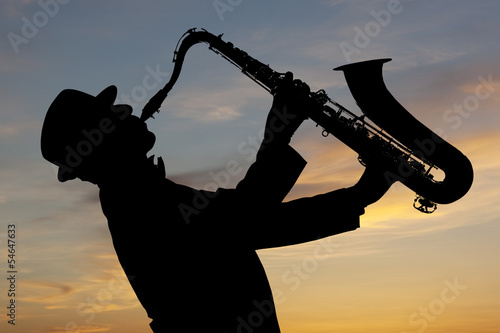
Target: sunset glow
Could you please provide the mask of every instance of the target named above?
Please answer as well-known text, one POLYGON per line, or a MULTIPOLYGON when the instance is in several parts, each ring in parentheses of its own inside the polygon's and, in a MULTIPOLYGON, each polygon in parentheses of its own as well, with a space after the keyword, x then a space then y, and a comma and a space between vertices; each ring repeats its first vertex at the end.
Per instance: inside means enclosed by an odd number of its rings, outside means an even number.
MULTIPOLYGON (((129 284, 116 256, 95 186, 78 180, 58 183, 56 171, 40 154, 40 131, 47 108, 60 91, 69 87, 94 95, 113 83, 118 87, 118 102, 132 105, 137 116, 150 97, 167 82, 174 67, 171 61, 178 38, 189 28, 198 27, 219 35, 280 72, 291 71, 314 90, 325 89, 329 96, 357 114, 362 115, 348 90, 343 74, 331 69, 348 63, 379 58, 393 58, 384 65, 384 78, 389 91, 418 119, 468 156, 474 168, 474 183, 465 197, 450 205, 438 205, 435 214, 423 214, 411 207, 416 194, 398 182, 380 201, 366 208, 358 230, 305 244, 258 251, 273 290, 282 333, 451 333, 500 333, 500 233, 498 196, 500 185, 500 111, 500 44, 498 40, 500 3, 496 1, 415 1, 407 0, 347 1, 341 0, 303 1, 118 1, 6 0, 1 3, 0 80, 2 110, 0 114, 0 277, 1 333, 150 333, 149 319, 129 284), (15 225, 16 266, 8 268, 8 228, 15 225), (15 271, 15 295, 9 295, 9 272, 15 271), (8 309, 14 299, 15 311, 8 309)), ((252 162, 273 97, 203 44, 189 49, 180 78, 156 117, 147 121, 148 127, 158 138, 151 154, 164 157, 168 179, 196 188, 236 186, 252 162), (216 176, 226 169, 228 161, 235 162, 241 171, 227 180, 216 176)), ((309 163, 286 200, 316 195, 355 184, 364 170, 355 152, 330 135, 324 139, 316 125, 308 119, 293 137, 291 144, 309 163)), ((136 249, 148 241, 148 231, 138 221, 136 249)), ((159 256, 158 265, 165 266, 165 274, 176 272, 162 254, 143 254, 159 256)), ((336 212, 332 208, 331 219, 323 223, 336 223, 336 212)))

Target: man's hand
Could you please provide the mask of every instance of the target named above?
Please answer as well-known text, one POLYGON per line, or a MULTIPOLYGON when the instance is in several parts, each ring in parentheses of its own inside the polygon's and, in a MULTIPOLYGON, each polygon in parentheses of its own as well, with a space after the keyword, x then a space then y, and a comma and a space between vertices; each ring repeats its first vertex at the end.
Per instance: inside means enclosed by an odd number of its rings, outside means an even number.
POLYGON ((287 72, 283 78, 272 92, 274 96, 273 101, 272 108, 268 115, 265 128, 265 134, 263 146, 278 145, 285 145, 289 143, 294 133, 302 123, 308 117, 307 112, 311 107, 311 102, 309 97, 310 89, 308 85, 299 80, 294 80, 292 72, 287 72))

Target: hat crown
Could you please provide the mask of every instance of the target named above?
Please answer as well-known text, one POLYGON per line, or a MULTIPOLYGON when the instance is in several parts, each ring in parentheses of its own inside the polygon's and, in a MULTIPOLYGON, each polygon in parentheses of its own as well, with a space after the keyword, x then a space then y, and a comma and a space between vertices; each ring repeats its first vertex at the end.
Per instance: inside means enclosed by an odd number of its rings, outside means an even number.
MULTIPOLYGON (((95 97, 84 92, 72 89, 66 89, 60 92, 50 106, 46 114, 42 128, 41 135, 41 152, 43 157, 50 162, 62 167, 66 167, 67 171, 75 168, 68 166, 68 146, 75 146, 81 141, 84 130, 97 126, 102 119, 107 117, 106 112, 110 111, 110 108, 116 98, 117 90, 115 86, 109 86, 95 97)), ((70 172, 66 172, 68 179, 60 180, 63 181, 77 177, 70 172)))

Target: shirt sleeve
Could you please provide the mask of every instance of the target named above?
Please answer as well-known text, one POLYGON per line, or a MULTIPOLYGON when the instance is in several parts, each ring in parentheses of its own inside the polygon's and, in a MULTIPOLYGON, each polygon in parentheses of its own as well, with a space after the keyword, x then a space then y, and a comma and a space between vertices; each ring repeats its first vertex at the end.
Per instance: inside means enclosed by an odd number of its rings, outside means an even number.
POLYGON ((286 246, 308 242, 346 232, 355 230, 360 227, 360 215, 364 215, 364 207, 358 204, 353 192, 348 188, 344 188, 311 197, 302 198, 283 203, 276 209, 268 212, 265 216, 265 221, 260 222, 266 225, 265 232, 261 233, 255 240, 255 248, 259 249, 286 246))
POLYGON ((235 190, 237 195, 248 204, 264 207, 272 207, 280 204, 292 188, 303 170, 307 162, 292 148, 288 144, 280 149, 272 149, 261 151, 257 156, 257 160, 251 166, 247 172, 244 179, 239 182, 235 190))

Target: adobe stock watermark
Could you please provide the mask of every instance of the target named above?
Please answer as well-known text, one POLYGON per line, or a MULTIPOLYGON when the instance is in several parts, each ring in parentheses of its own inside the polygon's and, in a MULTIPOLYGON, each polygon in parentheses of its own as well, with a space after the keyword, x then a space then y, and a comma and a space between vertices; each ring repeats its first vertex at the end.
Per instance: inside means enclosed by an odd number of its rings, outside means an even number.
POLYGON ((227 12, 231 12, 244 1, 242 0, 213 0, 212 4, 220 20, 220 21, 224 21, 224 14, 227 12))
POLYGON ((380 34, 382 30, 390 24, 394 15, 400 14, 404 8, 400 0, 389 0, 387 3, 386 9, 382 9, 378 11, 373 10, 369 13, 374 19, 367 22, 363 28, 356 26, 353 29, 355 33, 352 43, 342 41, 339 46, 345 58, 350 63, 354 54, 358 54, 370 44, 372 40, 380 34))
MULTIPOLYGON (((448 280, 444 280, 445 287, 442 289, 439 296, 431 300, 426 306, 422 306, 410 315, 408 320, 410 325, 418 328, 412 332, 423 333, 428 328, 429 324, 436 321, 439 315, 443 314, 448 307, 456 301, 458 297, 462 295, 462 292, 468 288, 468 286, 460 284, 456 276, 452 283, 448 280)), ((411 333, 406 331, 400 333, 411 333)))
POLYGON ((251 333, 260 327, 273 315, 274 315, 276 310, 271 297, 271 299, 258 300, 254 300, 252 303, 253 307, 251 311, 245 314, 240 315, 236 319, 237 325, 236 329, 236 333, 251 333))
POLYGON ((75 309, 77 314, 83 317, 88 317, 80 324, 73 321, 67 322, 65 328, 65 333, 81 333, 82 325, 85 326, 91 323, 95 318, 97 313, 103 312, 105 310, 105 306, 109 304, 113 301, 114 295, 121 293, 129 287, 129 279, 133 279, 133 277, 128 278, 120 274, 113 274, 113 278, 109 280, 107 287, 98 291, 96 295, 87 297, 86 301, 79 304, 75 309))
MULTIPOLYGON (((332 237, 329 237, 318 240, 318 245, 313 249, 313 254, 304 258, 300 264, 294 264, 288 269, 284 271, 281 277, 282 282, 289 286, 289 291, 294 291, 298 290, 304 281, 308 280, 311 276, 319 267, 319 263, 328 259, 331 254, 335 252, 335 249, 339 248, 340 244, 333 243, 332 237)), ((282 302, 286 299, 283 292, 279 291, 281 300, 282 302)))
MULTIPOLYGON (((474 92, 466 96, 461 103, 456 103, 450 108, 444 111, 443 119, 446 123, 450 123, 453 130, 457 130, 463 125, 463 120, 468 118, 479 109, 481 102, 485 101, 492 96, 500 85, 500 82, 493 81, 493 75, 490 74, 486 77, 482 75, 477 77, 478 84, 475 87, 474 92)), ((437 128, 435 131, 442 134, 445 131, 441 128, 437 128)))
POLYGON ((41 10, 35 12, 30 18, 23 16, 21 19, 22 25, 20 30, 20 34, 13 32, 8 32, 7 37, 11 46, 16 54, 18 54, 20 50, 19 48, 21 44, 28 44, 30 40, 36 37, 41 29, 45 27, 49 22, 52 19, 59 13, 60 6, 68 4, 71 0, 39 0, 37 3, 40 9, 41 10))
MULTIPOLYGON (((334 244, 331 238, 320 239, 312 254, 304 258, 300 264, 294 264, 282 274, 282 281, 289 286, 289 291, 293 292, 299 289, 303 282, 311 277, 312 273, 316 271, 319 266, 319 262, 325 261, 339 246, 338 244, 334 244)), ((236 333, 250 333, 254 332, 265 323, 266 320, 275 314, 275 305, 283 304, 287 299, 285 290, 275 289, 269 299, 259 300, 254 300, 252 308, 250 312, 241 315, 236 318, 238 325, 236 329, 236 333)))
POLYGON ((147 73, 142 80, 142 85, 137 85, 132 88, 129 94, 123 94, 119 95, 117 100, 114 104, 125 104, 130 105, 134 110, 138 107, 140 103, 144 102, 149 96, 149 92, 157 90, 161 88, 160 84, 166 81, 170 74, 171 73, 162 71, 159 64, 157 64, 154 69, 150 66, 146 66, 145 69, 147 73))

